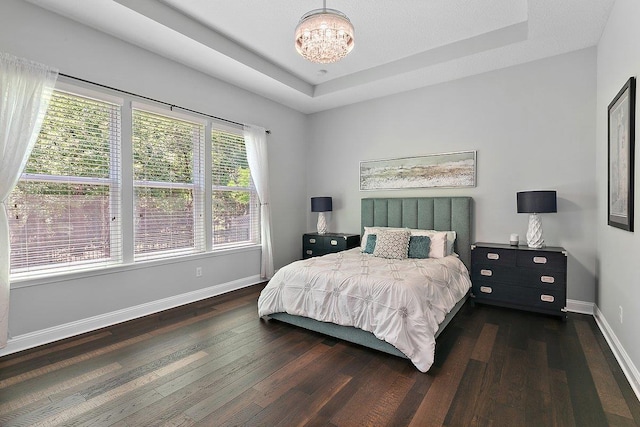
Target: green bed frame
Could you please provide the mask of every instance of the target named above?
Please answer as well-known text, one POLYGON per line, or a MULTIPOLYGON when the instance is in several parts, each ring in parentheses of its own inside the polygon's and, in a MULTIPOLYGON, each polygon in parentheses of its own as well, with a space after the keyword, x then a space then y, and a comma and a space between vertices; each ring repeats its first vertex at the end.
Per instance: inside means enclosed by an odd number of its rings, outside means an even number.
MULTIPOLYGON (((456 239, 454 249, 469 271, 470 266, 472 235, 472 219, 473 201, 471 197, 415 197, 413 198, 365 198, 361 200, 361 235, 365 226, 380 226, 431 229, 442 231, 456 231, 456 239)), ((404 358, 408 358, 394 346, 377 338, 373 333, 352 327, 317 321, 309 318, 282 313, 275 313, 264 317, 268 319, 274 319, 340 339, 404 358)), ((468 293, 464 298, 459 301, 441 324, 437 332, 436 337, 441 333, 462 306, 468 297, 468 293)))

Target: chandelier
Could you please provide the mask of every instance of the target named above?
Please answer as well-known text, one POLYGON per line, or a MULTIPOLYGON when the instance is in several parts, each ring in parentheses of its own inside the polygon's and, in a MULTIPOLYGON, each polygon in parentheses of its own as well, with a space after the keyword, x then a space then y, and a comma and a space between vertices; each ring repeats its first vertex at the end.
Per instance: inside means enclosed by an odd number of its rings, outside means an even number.
POLYGON ((302 16, 295 32, 295 38, 296 50, 306 59, 315 63, 334 63, 346 56, 354 47, 354 28, 347 16, 336 10, 326 8, 326 0, 324 0, 322 9, 313 10, 302 16))

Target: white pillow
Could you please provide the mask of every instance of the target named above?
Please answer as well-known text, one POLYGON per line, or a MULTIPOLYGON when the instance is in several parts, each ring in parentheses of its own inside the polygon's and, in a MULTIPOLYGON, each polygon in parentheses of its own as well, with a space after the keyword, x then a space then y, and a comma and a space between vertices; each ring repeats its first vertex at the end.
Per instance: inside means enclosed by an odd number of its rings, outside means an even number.
POLYGON ((429 258, 442 258, 448 255, 447 250, 447 232, 437 232, 429 235, 431 241, 429 251, 429 258))
POLYGON ((373 255, 377 257, 393 259, 406 259, 408 256, 408 250, 411 233, 407 230, 401 231, 394 231, 384 230, 376 233, 376 244, 373 255))
POLYGON ((438 233, 446 233, 446 247, 445 252, 447 256, 453 254, 453 249, 455 240, 457 235, 455 231, 444 231, 428 230, 414 229, 410 229, 411 235, 419 236, 419 235, 432 237, 434 235, 438 233))

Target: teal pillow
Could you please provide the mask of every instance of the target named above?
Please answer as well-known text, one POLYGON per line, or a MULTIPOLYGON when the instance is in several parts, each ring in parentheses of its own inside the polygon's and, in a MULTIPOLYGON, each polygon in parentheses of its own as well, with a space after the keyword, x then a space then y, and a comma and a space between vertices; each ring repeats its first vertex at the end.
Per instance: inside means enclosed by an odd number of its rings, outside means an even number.
POLYGON ((428 258, 430 247, 430 238, 427 236, 411 236, 409 241, 408 258, 421 259, 428 258))
POLYGON ((362 252, 369 254, 373 254, 375 248, 376 242, 376 238, 377 240, 376 234, 370 234, 367 236, 367 240, 364 251, 362 252))

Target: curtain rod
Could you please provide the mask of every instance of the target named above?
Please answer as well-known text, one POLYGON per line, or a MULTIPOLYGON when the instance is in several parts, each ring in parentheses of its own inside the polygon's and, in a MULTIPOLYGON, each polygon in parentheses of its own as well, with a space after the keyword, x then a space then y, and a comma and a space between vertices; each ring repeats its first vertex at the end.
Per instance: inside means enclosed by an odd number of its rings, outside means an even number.
MULTIPOLYGON (((211 115, 187 108, 155 99, 130 92, 94 82, 73 76, 67 74, 61 73, 57 73, 61 76, 79 81, 100 87, 114 91, 143 99, 157 103, 159 103, 170 107, 170 109, 176 108, 193 113, 228 123, 243 127, 245 126, 245 124, 227 119, 211 115)), ((267 135, 271 133, 270 130, 266 130, 267 135)))

